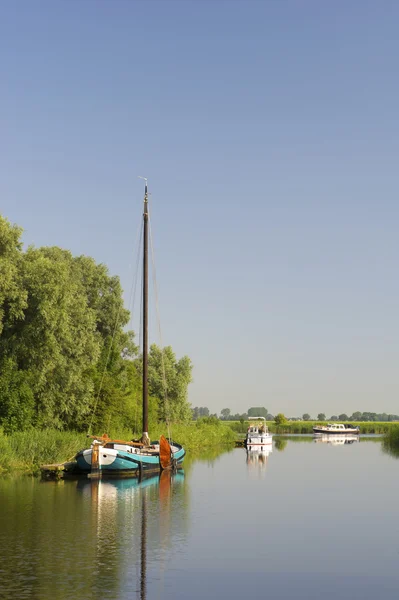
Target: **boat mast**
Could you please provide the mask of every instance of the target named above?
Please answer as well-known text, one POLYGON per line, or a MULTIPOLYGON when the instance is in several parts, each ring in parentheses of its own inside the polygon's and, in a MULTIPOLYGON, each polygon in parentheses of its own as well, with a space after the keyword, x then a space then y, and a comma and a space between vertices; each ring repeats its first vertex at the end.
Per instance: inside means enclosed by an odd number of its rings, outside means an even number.
POLYGON ((148 434, 148 198, 147 179, 145 179, 145 192, 144 199, 143 222, 143 380, 142 384, 143 392, 143 425, 142 442, 147 445, 151 444, 148 434))

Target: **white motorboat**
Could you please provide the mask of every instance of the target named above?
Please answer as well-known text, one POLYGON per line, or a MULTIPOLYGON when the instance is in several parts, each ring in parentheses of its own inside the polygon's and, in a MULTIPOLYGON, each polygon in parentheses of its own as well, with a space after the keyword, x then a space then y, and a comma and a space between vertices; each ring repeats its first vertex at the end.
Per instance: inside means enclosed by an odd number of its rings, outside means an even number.
POLYGON ((359 427, 350 424, 334 423, 329 423, 326 425, 315 425, 313 428, 313 434, 332 435, 346 435, 350 434, 355 435, 359 435, 360 431, 359 427))
POLYGON ((272 434, 268 430, 266 423, 266 419, 263 417, 249 417, 249 421, 250 420, 256 421, 256 423, 250 424, 247 430, 245 441, 245 445, 247 449, 252 450, 258 449, 263 450, 264 446, 271 445, 272 443, 272 434))

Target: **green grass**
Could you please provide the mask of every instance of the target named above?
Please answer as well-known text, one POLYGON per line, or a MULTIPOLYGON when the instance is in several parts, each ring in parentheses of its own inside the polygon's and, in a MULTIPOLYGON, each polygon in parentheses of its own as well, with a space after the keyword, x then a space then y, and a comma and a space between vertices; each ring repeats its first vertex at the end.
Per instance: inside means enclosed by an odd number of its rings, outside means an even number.
MULTIPOLYGON (((0 430, 0 473, 15 472, 34 474, 38 473, 40 465, 63 462, 71 460, 79 450, 88 446, 90 442, 84 433, 72 432, 63 432, 51 429, 41 431, 32 429, 27 431, 6 435, 0 430)), ((226 428, 219 422, 210 422, 205 419, 186 425, 172 425, 170 429, 170 436, 184 446, 187 452, 195 452, 206 447, 208 449, 234 445, 236 436, 232 429, 226 428)), ((135 436, 130 430, 108 431, 111 438, 130 440, 135 437, 141 437, 138 432, 135 436)), ((159 439, 160 435, 169 436, 168 428, 164 425, 155 427, 150 433, 152 439, 159 439)))

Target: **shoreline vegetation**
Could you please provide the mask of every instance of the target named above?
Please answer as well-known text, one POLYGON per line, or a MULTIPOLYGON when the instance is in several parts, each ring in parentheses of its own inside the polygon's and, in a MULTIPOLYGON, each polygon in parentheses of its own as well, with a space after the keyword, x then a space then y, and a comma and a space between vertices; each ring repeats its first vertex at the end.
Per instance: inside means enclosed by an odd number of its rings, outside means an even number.
MULTIPOLYGON (((7 435, 0 431, 0 476, 11 473, 34 475, 40 475, 40 465, 67 462, 73 460, 77 452, 88 445, 87 434, 78 432, 49 429, 40 430, 34 429, 11 433, 7 435)), ((205 418, 189 424, 173 424, 170 428, 171 437, 179 440, 189 452, 194 454, 203 447, 224 448, 233 446, 237 437, 236 433, 230 428, 224 427, 221 422, 210 422, 205 418)), ((111 430, 108 434, 113 438, 129 440, 140 437, 140 433, 133 434, 127 430, 111 430)), ((160 435, 170 436, 167 425, 162 424, 153 427, 152 440, 159 439, 160 435)))
MULTIPOLYGON (((313 426, 317 424, 322 425, 326 425, 328 421, 312 421, 288 421, 278 426, 274 421, 268 421, 266 422, 270 432, 278 434, 311 434, 313 431, 313 426)), ((370 422, 350 421, 351 424, 360 428, 360 434, 386 434, 396 428, 399 428, 399 424, 396 422, 370 422)), ((231 428, 238 434, 245 434, 248 426, 248 421, 223 421, 223 424, 231 428)))
MULTIPOLYGON (((85 433, 70 431, 61 431, 53 429, 40 430, 36 429, 31 429, 25 431, 6 434, 0 430, 0 476, 12 473, 31 475, 38 475, 40 471, 40 465, 65 462, 72 460, 78 451, 87 446, 88 441, 85 433)), ((204 417, 187 424, 172 424, 170 431, 171 437, 181 440, 187 450, 195 457, 196 452, 205 446, 211 448, 222 450, 232 448, 237 440, 243 437, 250 422, 221 421, 211 417, 204 417)), ((399 423, 357 423, 360 427, 360 434, 383 434, 382 443, 384 451, 393 456, 399 457, 399 423)), ((268 423, 269 430, 273 433, 285 435, 296 434, 311 434, 313 425, 317 421, 304 421, 288 423, 278 426, 273 422, 268 423)), ((111 430, 108 434, 112 437, 127 440, 140 437, 140 433, 132 434, 127 430, 111 430)), ((154 427, 153 439, 159 439, 160 435, 170 436, 166 425, 162 424, 154 427)))

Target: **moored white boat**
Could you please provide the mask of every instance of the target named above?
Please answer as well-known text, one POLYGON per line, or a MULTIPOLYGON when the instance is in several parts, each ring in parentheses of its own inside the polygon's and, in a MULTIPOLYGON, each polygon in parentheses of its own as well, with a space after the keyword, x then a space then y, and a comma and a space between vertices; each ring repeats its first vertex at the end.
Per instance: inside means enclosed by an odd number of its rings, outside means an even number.
POLYGON ((314 434, 335 435, 346 435, 351 434, 358 435, 360 434, 360 430, 358 426, 354 426, 350 424, 333 423, 329 423, 326 425, 317 425, 313 427, 314 434))
POLYGON ((245 441, 245 445, 247 449, 253 450, 257 449, 262 450, 266 446, 272 444, 272 434, 268 430, 266 423, 266 419, 263 417, 249 417, 249 420, 259 421, 256 423, 252 424, 248 427, 245 441))

